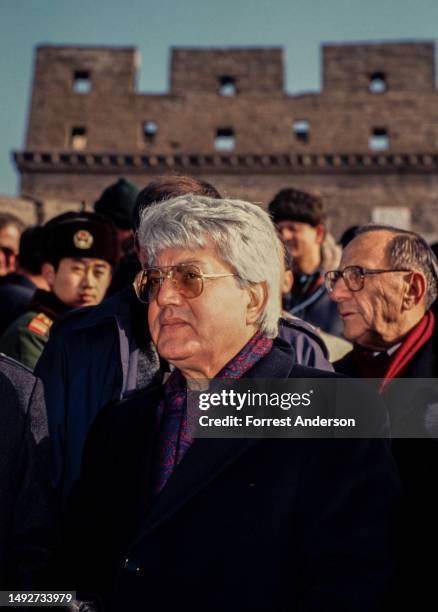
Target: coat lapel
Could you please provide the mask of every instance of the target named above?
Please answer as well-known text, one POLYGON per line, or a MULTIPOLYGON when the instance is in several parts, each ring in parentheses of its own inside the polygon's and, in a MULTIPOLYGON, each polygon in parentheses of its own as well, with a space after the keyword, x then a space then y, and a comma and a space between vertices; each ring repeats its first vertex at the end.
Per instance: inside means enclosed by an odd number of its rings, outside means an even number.
MULTIPOLYGON (((195 495, 216 478, 242 455, 260 441, 260 439, 250 439, 223 438, 219 439, 196 439, 170 478, 163 490, 157 497, 150 511, 145 518, 132 545, 131 549, 148 533, 170 517, 176 512, 195 495)), ((245 375, 244 379, 269 378, 289 378, 294 364, 294 351, 288 344, 280 340, 276 340, 272 350, 269 354, 254 365, 245 375)))

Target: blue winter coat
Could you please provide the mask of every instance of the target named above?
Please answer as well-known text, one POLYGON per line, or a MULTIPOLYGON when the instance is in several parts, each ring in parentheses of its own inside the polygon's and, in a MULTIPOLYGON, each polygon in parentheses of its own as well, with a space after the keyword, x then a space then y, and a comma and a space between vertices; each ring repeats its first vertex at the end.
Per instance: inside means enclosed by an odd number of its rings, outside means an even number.
MULTIPOLYGON (((136 390, 139 348, 136 338, 140 332, 133 327, 143 327, 142 332, 149 346, 153 351, 146 323, 145 307, 136 300, 134 289, 130 288, 104 301, 100 305, 72 311, 56 322, 51 331, 49 341, 34 371, 44 384, 49 427, 52 443, 52 476, 54 486, 61 492, 63 499, 67 498, 73 483, 79 475, 83 448, 86 436, 95 417, 102 407, 111 402, 125 398, 136 390)), ((156 366, 158 359, 149 369, 150 379, 162 376, 156 366)))

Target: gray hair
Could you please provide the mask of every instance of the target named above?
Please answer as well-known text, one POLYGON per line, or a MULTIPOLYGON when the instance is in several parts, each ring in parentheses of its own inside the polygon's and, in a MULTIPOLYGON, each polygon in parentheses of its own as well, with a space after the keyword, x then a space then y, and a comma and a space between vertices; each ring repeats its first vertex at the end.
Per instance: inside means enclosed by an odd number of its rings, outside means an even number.
POLYGON ((145 251, 149 265, 153 264, 161 250, 168 248, 179 248, 186 249, 207 247, 208 240, 212 242, 219 257, 234 269, 241 287, 246 288, 253 284, 265 282, 268 290, 268 300, 258 322, 259 330, 272 338, 278 335, 278 324, 281 308, 279 303, 282 247, 273 224, 268 214, 257 205, 239 200, 216 199, 190 194, 170 199, 150 206, 142 212, 138 235, 139 246, 145 251))
POLYGON ((432 250, 425 240, 418 234, 414 232, 397 228, 389 225, 367 224, 359 228, 356 237, 362 234, 374 231, 385 231, 395 234, 386 247, 387 259, 390 265, 395 268, 409 268, 422 273, 425 277, 427 286, 426 295, 426 308, 428 310, 437 297, 438 293, 438 262, 432 250))

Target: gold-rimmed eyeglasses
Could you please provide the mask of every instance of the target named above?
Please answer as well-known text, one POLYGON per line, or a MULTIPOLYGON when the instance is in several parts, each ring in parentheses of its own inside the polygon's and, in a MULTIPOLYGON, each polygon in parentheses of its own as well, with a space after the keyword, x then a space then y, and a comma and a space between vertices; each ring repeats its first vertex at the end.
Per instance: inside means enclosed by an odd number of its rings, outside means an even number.
POLYGON ((146 268, 139 273, 134 282, 134 289, 139 300, 144 303, 151 303, 156 299, 165 280, 168 279, 172 282, 176 290, 183 298, 192 299, 198 297, 202 293, 204 286, 204 280, 209 279, 215 279, 229 277, 235 277, 238 275, 232 273, 218 274, 206 274, 202 273, 199 267, 193 264, 187 263, 183 263, 172 266, 156 267, 146 268))

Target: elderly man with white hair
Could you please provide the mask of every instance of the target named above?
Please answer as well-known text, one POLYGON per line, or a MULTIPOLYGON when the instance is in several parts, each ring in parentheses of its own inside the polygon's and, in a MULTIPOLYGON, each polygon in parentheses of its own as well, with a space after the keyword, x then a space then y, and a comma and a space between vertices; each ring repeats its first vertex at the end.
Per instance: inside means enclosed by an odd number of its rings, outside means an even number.
POLYGON ((150 207, 144 211, 138 237, 149 262, 137 284, 137 296, 148 305, 149 330, 160 355, 175 367, 165 385, 146 390, 100 413, 87 442, 81 477, 71 501, 56 565, 62 577, 57 580, 111 610, 210 611, 364 611, 377 610, 384 596, 391 565, 389 542, 391 516, 398 483, 386 444, 380 440, 237 438, 193 439, 187 413, 187 388, 201 379, 288 379, 333 377, 337 375, 295 364, 293 349, 278 338, 281 245, 269 216, 260 208, 247 202, 183 196, 150 207))

